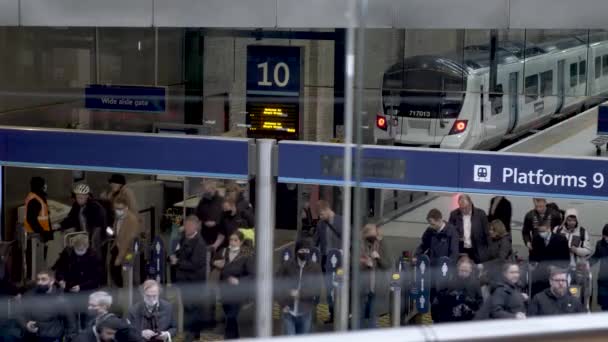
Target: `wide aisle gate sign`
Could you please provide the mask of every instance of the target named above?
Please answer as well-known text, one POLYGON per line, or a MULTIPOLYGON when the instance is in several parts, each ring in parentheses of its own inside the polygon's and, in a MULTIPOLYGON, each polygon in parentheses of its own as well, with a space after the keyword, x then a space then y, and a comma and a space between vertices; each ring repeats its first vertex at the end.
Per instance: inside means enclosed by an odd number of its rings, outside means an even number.
POLYGON ((289 139, 298 140, 300 128, 300 97, 302 93, 302 67, 301 48, 289 46, 263 46, 253 45, 247 47, 247 87, 246 122, 248 126, 248 137, 257 138, 289 139))
MULTIPOLYGON (((406 190, 481 193, 512 195, 541 196, 605 200, 608 196, 608 160, 593 158, 574 158, 504 153, 457 151, 395 147, 363 146, 362 150, 361 171, 361 186, 368 188, 401 189, 406 190)), ((343 174, 344 145, 334 144, 282 142, 279 145, 278 170, 279 182, 332 185, 340 186, 344 185, 343 174)))

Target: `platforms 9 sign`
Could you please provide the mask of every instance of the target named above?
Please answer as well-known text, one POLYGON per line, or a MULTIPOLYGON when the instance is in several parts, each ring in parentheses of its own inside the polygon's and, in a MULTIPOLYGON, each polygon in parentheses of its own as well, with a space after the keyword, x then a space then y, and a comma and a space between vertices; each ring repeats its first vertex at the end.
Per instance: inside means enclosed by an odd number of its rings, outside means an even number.
POLYGON ((302 84, 301 79, 301 48, 286 46, 248 46, 247 53, 247 117, 248 136, 254 138, 297 139, 300 125, 300 100, 302 84))

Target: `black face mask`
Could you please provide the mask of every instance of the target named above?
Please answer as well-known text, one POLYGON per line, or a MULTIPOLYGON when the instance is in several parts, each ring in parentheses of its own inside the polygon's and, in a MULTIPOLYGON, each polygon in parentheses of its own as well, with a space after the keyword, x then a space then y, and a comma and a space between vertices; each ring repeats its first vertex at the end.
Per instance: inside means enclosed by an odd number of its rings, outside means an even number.
POLYGON ((37 285, 36 288, 36 293, 41 294, 43 294, 48 293, 50 289, 50 285, 37 285))
POLYGON ((372 244, 377 241, 376 237, 366 237, 366 241, 371 244, 372 244))
POLYGON ((298 259, 302 261, 306 261, 308 258, 309 253, 297 253, 297 255, 298 259))
POLYGON ((232 211, 230 210, 225 211, 223 212, 225 216, 229 217, 233 217, 234 215, 232 211))

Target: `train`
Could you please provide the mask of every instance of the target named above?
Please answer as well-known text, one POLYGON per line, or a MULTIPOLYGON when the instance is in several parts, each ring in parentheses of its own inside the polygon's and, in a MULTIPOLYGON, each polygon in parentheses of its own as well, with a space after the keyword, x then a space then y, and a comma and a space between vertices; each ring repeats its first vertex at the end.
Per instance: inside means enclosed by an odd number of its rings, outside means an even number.
POLYGON ((495 62, 490 63, 490 44, 470 45, 465 47, 461 59, 430 55, 411 56, 387 69, 383 76, 381 91, 381 107, 375 118, 374 137, 376 144, 385 144, 389 141, 397 145, 434 147, 453 149, 493 149, 508 140, 513 140, 558 118, 574 114, 604 101, 608 94, 608 40, 588 44, 588 37, 571 36, 547 41, 537 44, 502 41, 495 50, 495 62))

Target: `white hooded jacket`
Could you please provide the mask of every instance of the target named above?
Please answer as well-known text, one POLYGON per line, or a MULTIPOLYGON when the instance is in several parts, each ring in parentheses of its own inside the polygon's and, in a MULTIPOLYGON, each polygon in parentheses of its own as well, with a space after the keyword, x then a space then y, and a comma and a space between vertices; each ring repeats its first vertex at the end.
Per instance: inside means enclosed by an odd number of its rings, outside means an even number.
POLYGON ((589 231, 582 227, 578 217, 578 213, 576 209, 571 208, 566 210, 562 224, 554 229, 554 233, 561 234, 567 238, 570 249, 571 247, 570 258, 570 265, 574 266, 581 263, 586 263, 588 258, 593 253, 590 244, 590 236, 589 231), (572 231, 568 230, 566 223, 568 217, 574 216, 577 222, 576 226, 572 231), (585 230, 584 239, 581 236, 581 229, 585 230))

